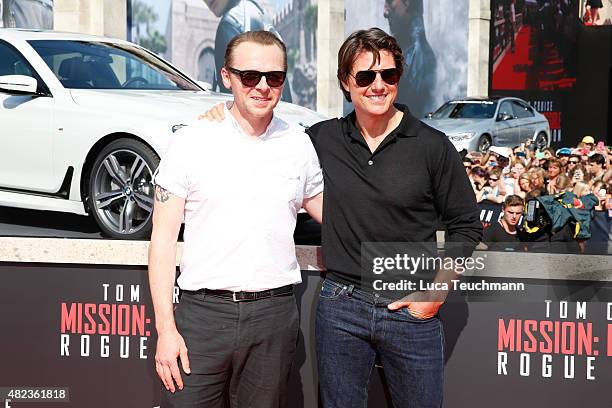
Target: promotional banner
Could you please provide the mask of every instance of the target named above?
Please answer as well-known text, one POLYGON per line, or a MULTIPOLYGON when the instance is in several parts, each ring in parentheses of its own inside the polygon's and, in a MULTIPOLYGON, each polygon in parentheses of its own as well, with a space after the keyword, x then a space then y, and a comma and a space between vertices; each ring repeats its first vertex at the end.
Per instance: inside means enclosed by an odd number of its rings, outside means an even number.
MULTIPOLYGON (((155 326, 145 267, 82 265, 0 263, 0 320, 2 324, 0 367, 0 403, 3 407, 42 406, 103 408, 157 407, 159 403, 161 385, 155 372, 155 326)), ((533 406, 564 408, 577 406, 604 407, 610 402, 608 388, 612 378, 612 285, 610 281, 545 279, 546 271, 534 271, 533 279, 497 278, 478 276, 467 277, 462 286, 466 291, 460 296, 449 298, 440 312, 445 334, 446 369, 444 406, 456 408, 490 406, 500 407, 533 406), (482 291, 484 285, 506 287, 510 282, 522 291, 482 291)), ((317 408, 317 381, 313 329, 317 298, 321 282, 320 273, 302 271, 303 283, 295 288, 301 323, 297 351, 289 381, 289 407, 317 408)), ((391 407, 382 364, 378 364, 370 384, 369 408, 391 407)), ((179 293, 176 289, 172 300, 179 301, 179 293)))
POLYGON ((520 97, 527 101, 538 111, 546 116, 550 123, 552 146, 563 144, 562 129, 567 126, 564 122, 564 110, 569 109, 576 82, 576 60, 577 56, 576 43, 578 20, 578 9, 577 0, 555 2, 528 0, 491 0, 491 21, 490 62, 491 66, 490 87, 490 94, 520 97))
POLYGON ((53 0, 0 0, 0 27, 36 29, 53 29, 53 0))
MULTIPOLYGON (((403 75, 399 85, 397 102, 407 105, 413 114, 420 118, 435 110, 448 100, 466 96, 467 84, 468 12, 468 1, 426 0, 396 1, 374 0, 353 0, 345 2, 345 37, 357 30, 378 27, 391 34, 397 39, 406 59, 403 75)), ((352 109, 347 102, 345 106, 346 113, 352 109)))
POLYGON ((611 402, 609 393, 604 385, 612 380, 612 303, 607 303, 612 296, 611 285, 603 286, 589 282, 575 282, 524 280, 541 298, 541 302, 473 302, 463 309, 459 305, 447 304, 445 309, 455 316, 454 325, 462 328, 452 356, 446 365, 445 406, 485 407, 494 406, 499 408, 528 407, 609 407, 611 402), (559 300, 561 294, 570 297, 592 298, 590 302, 585 301, 559 300), (470 382, 457 380, 458 375, 470 378, 470 382))
POLYGON ((282 100, 295 103, 312 109, 316 109, 316 46, 317 6, 315 0, 128 0, 128 38, 162 56, 195 79, 207 83, 214 91, 229 92, 220 79, 220 70, 223 65, 225 52, 228 43, 236 34, 253 30, 266 30, 276 33, 286 44, 288 61, 288 78, 283 94, 282 100))
MULTIPOLYGON (((40 267, 32 265, 0 264, 0 320, 3 326, 0 344, 4 351, 0 359, 0 387, 14 387, 21 389, 36 387, 56 387, 68 393, 70 402, 51 406, 82 407, 153 407, 159 404, 159 383, 155 373, 155 336, 154 316, 148 286, 146 270, 142 268, 93 267, 82 265, 40 267)), ((12 398, 16 407, 29 405, 12 398)), ((4 407, 4 401, 0 395, 0 406, 4 407)))
MULTIPOLYGON (((160 383, 155 372, 155 325, 145 268, 83 265, 0 263, 0 320, 2 324, 0 367, 0 405, 10 407, 43 405, 69 407, 154 407, 159 405, 160 383)), ((609 402, 608 389, 612 376, 612 284, 608 281, 571 281, 545 279, 546 271, 532 271, 533 279, 468 277, 463 285, 468 293, 448 300, 440 312, 445 334, 446 369, 445 380, 445 407, 477 407, 554 406, 558 408, 578 406, 603 407, 609 402), (522 288, 520 292, 495 292, 489 300, 479 288, 509 282, 522 288)), ((317 407, 317 381, 314 348, 314 313, 321 280, 319 273, 303 271, 303 283, 295 288, 301 323, 297 352, 289 381, 289 407, 317 407)), ((369 407, 390 407, 383 366, 378 364, 370 384, 369 407)), ((173 302, 179 301, 179 292, 175 289, 173 302)))

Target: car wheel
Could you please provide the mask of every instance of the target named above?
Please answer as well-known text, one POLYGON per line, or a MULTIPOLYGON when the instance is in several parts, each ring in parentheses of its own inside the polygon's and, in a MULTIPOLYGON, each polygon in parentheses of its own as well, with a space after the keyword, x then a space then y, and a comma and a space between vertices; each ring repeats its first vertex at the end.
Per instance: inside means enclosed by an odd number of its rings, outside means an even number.
POLYGON ((153 174, 159 163, 159 157, 153 150, 141 142, 131 139, 119 139, 112 142, 100 151, 95 160, 89 177, 88 194, 88 202, 91 214, 105 235, 113 238, 126 239, 134 239, 149 238, 152 226, 152 217, 154 197, 153 174))
POLYGON ((546 135, 544 132, 540 132, 536 137, 534 143, 537 149, 539 150, 543 149, 547 147, 548 140, 546 135))
POLYGON ((482 153, 486 153, 489 149, 491 146, 491 140, 490 136, 486 135, 482 135, 479 139, 478 144, 478 151, 482 153))

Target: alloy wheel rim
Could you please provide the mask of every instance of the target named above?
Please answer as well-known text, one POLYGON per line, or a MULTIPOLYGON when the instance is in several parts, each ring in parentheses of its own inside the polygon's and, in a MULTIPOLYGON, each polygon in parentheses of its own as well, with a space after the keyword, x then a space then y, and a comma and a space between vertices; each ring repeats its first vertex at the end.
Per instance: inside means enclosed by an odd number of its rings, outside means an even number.
POLYGON ((138 232, 146 226, 153 212, 153 197, 154 191, 152 181, 153 172, 143 157, 133 151, 124 149, 118 149, 106 155, 96 170, 94 181, 92 202, 96 212, 106 227, 117 234, 132 234, 138 232))
POLYGON ((480 144, 480 152, 483 153, 487 151, 490 147, 490 143, 488 139, 484 137, 480 144))
POLYGON ((539 134, 536 139, 536 143, 535 141, 536 146, 538 149, 542 149, 546 147, 546 136, 539 134))

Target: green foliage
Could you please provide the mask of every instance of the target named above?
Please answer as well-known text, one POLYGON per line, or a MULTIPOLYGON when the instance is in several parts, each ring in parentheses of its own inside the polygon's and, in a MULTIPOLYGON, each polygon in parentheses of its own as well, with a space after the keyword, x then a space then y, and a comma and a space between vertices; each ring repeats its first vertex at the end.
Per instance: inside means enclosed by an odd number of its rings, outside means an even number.
POLYGON ((304 11, 304 25, 306 29, 311 30, 311 32, 316 32, 318 21, 318 8, 316 4, 312 5, 311 3, 304 11))
POLYGON ((291 48, 287 50, 287 58, 288 72, 292 72, 295 66, 296 61, 298 60, 299 54, 299 49, 295 48, 291 48))
POLYGON ((166 37, 151 27, 160 19, 158 15, 150 5, 146 4, 140 0, 132 0, 132 24, 136 31, 134 42, 152 51, 157 54, 163 54, 167 49, 166 37), (144 33, 141 32, 142 27, 144 27, 144 33))
POLYGON ((139 44, 157 54, 164 54, 167 48, 166 38, 162 35, 156 30, 154 30, 149 37, 145 37, 141 38, 139 44))

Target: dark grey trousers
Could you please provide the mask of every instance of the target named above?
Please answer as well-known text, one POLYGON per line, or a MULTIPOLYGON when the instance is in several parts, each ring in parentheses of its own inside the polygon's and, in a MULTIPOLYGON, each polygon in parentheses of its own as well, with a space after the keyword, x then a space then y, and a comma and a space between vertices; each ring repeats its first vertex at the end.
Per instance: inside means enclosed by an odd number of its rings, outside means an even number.
POLYGON ((175 310, 176 325, 187 346, 191 372, 188 376, 180 368, 185 388, 171 393, 162 388, 162 408, 177 407, 222 408, 274 408, 283 406, 286 395, 287 380, 296 348, 299 326, 299 320, 295 296, 289 295, 253 301, 236 302, 209 295, 195 294, 184 292, 175 310))

